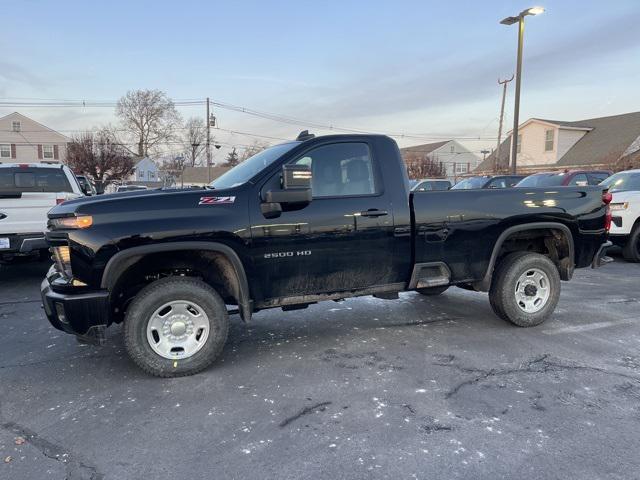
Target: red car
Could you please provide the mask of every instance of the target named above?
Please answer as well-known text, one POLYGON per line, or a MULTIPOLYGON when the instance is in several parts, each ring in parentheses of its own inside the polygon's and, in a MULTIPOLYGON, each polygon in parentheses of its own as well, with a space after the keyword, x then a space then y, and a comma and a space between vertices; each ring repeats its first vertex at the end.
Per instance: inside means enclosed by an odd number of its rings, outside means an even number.
POLYGON ((563 186, 578 186, 597 185, 602 181, 610 176, 613 172, 602 170, 567 170, 560 172, 542 172, 531 175, 525 178, 515 185, 515 187, 540 187, 563 186))

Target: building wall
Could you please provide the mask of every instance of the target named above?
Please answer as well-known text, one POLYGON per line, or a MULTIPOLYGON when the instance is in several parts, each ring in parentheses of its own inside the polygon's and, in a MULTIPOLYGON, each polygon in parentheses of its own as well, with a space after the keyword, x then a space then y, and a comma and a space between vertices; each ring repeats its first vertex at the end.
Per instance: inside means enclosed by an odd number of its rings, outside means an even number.
POLYGON ((147 157, 141 160, 136 164, 134 172, 131 176, 129 180, 139 182, 160 182, 159 169, 156 163, 151 159, 147 157))
POLYGON ((587 132, 580 130, 572 130, 560 128, 559 133, 557 159, 559 161, 575 143, 581 139, 587 132))
POLYGON ((453 180, 474 170, 480 162, 480 158, 456 141, 452 140, 446 144, 430 153, 429 156, 434 162, 442 162, 445 169, 447 178, 453 180))
POLYGON ((0 118, 0 163, 32 163, 41 161, 62 162, 66 157, 68 137, 52 130, 39 123, 14 112, 13 114, 0 118), (20 121, 20 132, 13 132, 13 121, 20 121), (9 156, 2 156, 3 149, 5 153, 9 150, 9 156), (45 156, 50 153, 51 157, 45 156))
POLYGON ((519 134, 522 135, 521 140, 521 150, 517 157, 518 165, 524 166, 529 165, 540 165, 555 164, 559 158, 558 155, 558 128, 553 126, 533 121, 519 130, 519 134), (545 135, 547 130, 554 130, 554 141, 553 150, 549 151, 545 151, 545 135))

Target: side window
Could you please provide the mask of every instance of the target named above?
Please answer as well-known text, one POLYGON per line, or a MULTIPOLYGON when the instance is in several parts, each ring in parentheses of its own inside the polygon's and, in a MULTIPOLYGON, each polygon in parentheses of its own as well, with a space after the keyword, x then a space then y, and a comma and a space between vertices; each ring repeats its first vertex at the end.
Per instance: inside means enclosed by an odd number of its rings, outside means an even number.
POLYGON ((491 181, 487 187, 487 188, 494 189, 499 189, 506 188, 507 186, 504 178, 499 178, 501 179, 495 179, 491 181))
POLYGON ((373 164, 368 145, 364 143, 337 143, 318 147, 306 153, 302 158, 298 159, 295 163, 310 166, 312 171, 312 190, 314 198, 342 196, 365 195, 377 194, 378 190, 376 185, 373 164))
POLYGON ((597 185, 608 177, 609 176, 605 173, 593 173, 589 175, 589 184, 592 185, 597 185))
POLYGON ((576 174, 572 179, 569 184, 571 186, 587 186, 588 184, 588 180, 586 174, 576 174))

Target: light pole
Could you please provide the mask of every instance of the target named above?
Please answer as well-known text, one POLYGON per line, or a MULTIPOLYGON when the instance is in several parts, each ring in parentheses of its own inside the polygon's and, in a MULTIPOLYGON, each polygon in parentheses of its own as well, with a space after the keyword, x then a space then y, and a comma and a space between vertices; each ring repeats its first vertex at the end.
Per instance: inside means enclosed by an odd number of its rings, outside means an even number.
POLYGON ((516 80, 515 100, 514 111, 514 124, 511 141, 512 157, 511 170, 513 174, 516 174, 517 166, 517 151, 520 95, 522 64, 523 42, 525 17, 529 15, 538 15, 545 11, 543 7, 532 7, 523 11, 517 16, 505 17, 500 23, 506 25, 511 25, 518 23, 519 30, 518 37, 516 80))

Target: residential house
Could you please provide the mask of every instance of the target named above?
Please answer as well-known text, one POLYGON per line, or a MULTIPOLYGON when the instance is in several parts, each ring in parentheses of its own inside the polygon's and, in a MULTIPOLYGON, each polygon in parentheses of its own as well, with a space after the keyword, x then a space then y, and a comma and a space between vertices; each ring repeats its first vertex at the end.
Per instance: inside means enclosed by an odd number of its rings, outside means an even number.
POLYGON ((145 183, 162 183, 159 167, 154 160, 148 157, 144 157, 135 164, 134 170, 128 180, 128 183, 136 183, 140 182, 145 183))
MULTIPOLYGON (((530 173, 538 171, 565 169, 606 169, 615 171, 640 166, 640 111, 626 114, 575 121, 562 121, 537 118, 532 118, 523 123, 518 130, 518 143, 517 164, 519 173, 530 173)), ((505 141, 501 144, 500 157, 497 162, 497 171, 507 171, 511 162, 511 136, 509 132, 505 141)), ((493 173, 496 156, 494 151, 476 168, 475 173, 493 173)))
POLYGON ((455 181, 459 177, 464 175, 476 168, 480 160, 477 156, 455 140, 447 140, 438 142, 407 147, 401 149, 401 153, 405 162, 408 166, 412 162, 419 161, 427 156, 432 162, 442 164, 445 175, 448 179, 455 181))
POLYGON ((231 168, 227 166, 211 166, 209 174, 207 171, 207 167, 186 167, 176 181, 176 187, 205 186, 223 174, 231 168))
POLYGON ((36 121, 17 112, 15 112, 0 118, 0 163, 32 163, 41 161, 58 162, 64 161, 66 155, 67 143, 71 141, 68 137, 36 121))

